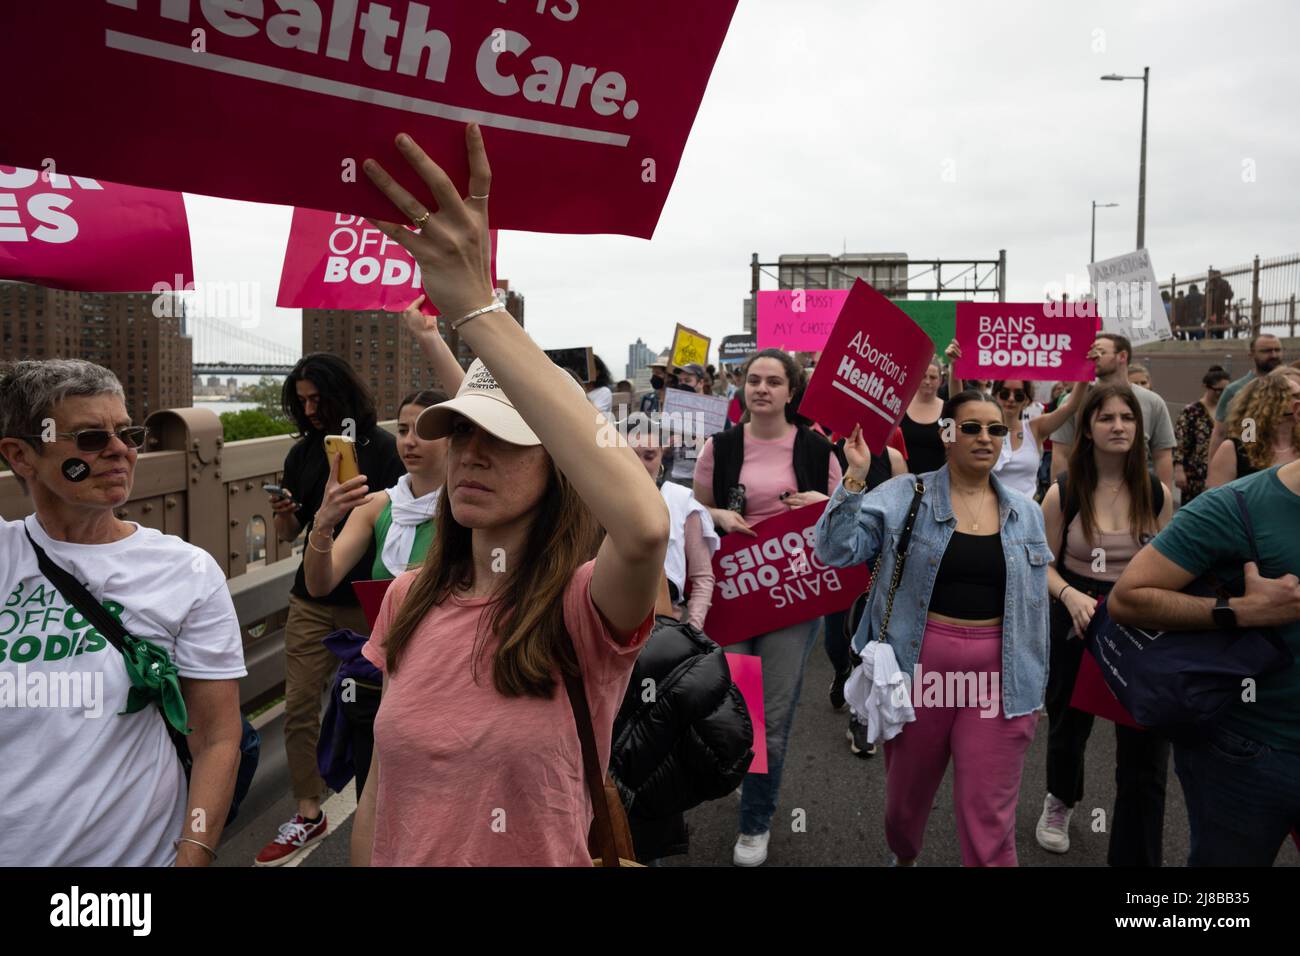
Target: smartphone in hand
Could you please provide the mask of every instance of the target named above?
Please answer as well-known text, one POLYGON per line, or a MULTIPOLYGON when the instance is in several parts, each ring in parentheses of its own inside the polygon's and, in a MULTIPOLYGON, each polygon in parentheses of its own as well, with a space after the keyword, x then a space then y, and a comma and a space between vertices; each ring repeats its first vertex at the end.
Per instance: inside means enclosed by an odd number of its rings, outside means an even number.
POLYGON ((356 477, 360 474, 355 441, 342 435, 327 435, 324 439, 324 450, 329 462, 336 453, 341 455, 338 472, 338 480, 340 484, 356 477))

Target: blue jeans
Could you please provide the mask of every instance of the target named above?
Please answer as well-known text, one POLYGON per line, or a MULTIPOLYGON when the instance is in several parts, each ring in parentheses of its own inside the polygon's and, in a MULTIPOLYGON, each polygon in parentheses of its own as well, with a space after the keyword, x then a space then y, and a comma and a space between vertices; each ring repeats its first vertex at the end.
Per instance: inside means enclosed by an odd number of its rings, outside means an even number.
POLYGON ((802 682, 805 665, 822 619, 817 619, 758 636, 726 647, 728 653, 757 655, 761 657, 768 766, 767 774, 750 773, 744 778, 740 812, 740 834, 755 835, 769 831, 776 808, 789 736, 802 682))
POLYGON ((1205 741, 1192 745, 1174 744, 1175 769, 1183 788, 1191 832, 1189 866, 1271 866, 1289 832, 1300 825, 1300 753, 1277 750, 1220 727, 1205 741))

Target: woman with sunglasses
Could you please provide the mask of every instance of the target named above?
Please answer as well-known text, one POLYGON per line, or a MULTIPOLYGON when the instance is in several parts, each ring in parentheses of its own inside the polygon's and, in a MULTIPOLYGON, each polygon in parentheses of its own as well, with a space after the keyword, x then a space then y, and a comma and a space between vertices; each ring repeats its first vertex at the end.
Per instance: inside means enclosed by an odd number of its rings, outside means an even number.
MULTIPOLYGON (((1002 411, 1002 422, 1005 427, 1000 436, 1004 438, 999 458, 993 471, 1004 485, 1031 498, 1036 496, 1044 442, 1082 407, 1088 388, 1087 384, 1073 388, 1066 402, 1053 410, 1027 419, 1022 416, 1033 399, 1031 382, 1024 380, 995 380, 992 384, 991 396, 1002 411)), ((950 364, 962 356, 960 346, 954 338, 944 352, 950 364)), ((954 384, 959 392, 964 386, 964 381, 958 378, 954 384)))
POLYGON ((1208 452, 1214 424, 1214 415, 1218 402, 1230 380, 1230 376, 1222 366, 1214 365, 1207 371, 1202 380, 1204 391, 1200 399, 1184 406, 1175 424, 1176 445, 1173 451, 1174 483, 1180 490, 1182 503, 1187 503, 1205 490, 1208 468, 1208 452))
POLYGON ((921 850, 927 819, 950 760, 954 768, 954 801, 964 866, 1016 866, 1015 815, 1025 754, 1032 739, 1047 680, 1047 567, 1050 557, 1040 510, 1022 495, 1012 492, 993 473, 1005 432, 1001 408, 973 389, 949 398, 941 418, 954 423, 945 466, 925 476, 892 478, 864 496, 871 456, 858 427, 844 446, 849 468, 818 523, 816 553, 823 562, 840 568, 879 560, 875 587, 853 643, 860 653, 871 639, 887 640, 910 684, 916 719, 886 744, 886 838, 898 865, 913 865, 921 850), (901 574, 895 575, 898 542, 915 500, 918 480, 923 488, 901 574), (899 580, 891 601, 888 584, 899 580))
MULTIPOLYGON (((1056 561, 1048 571, 1052 600, 1051 631, 1051 670, 1046 699, 1049 728, 1046 797, 1035 835, 1041 847, 1053 853, 1066 853, 1070 845, 1068 826, 1074 807, 1082 797, 1085 748, 1095 717, 1069 705, 1084 650, 1083 639, 1100 597, 1107 593, 1132 558, 1170 518, 1173 502, 1168 488, 1148 471, 1141 403, 1131 388, 1120 383, 1095 386, 1079 416, 1079 439, 1072 447, 1068 469, 1046 493, 1042 505, 1049 543, 1056 551, 1056 561)), ((1159 736, 1116 723, 1116 799, 1109 823, 1108 863, 1113 866, 1161 866, 1162 836, 1169 745, 1159 736)))
POLYGON ((487 201, 492 179, 481 131, 474 123, 466 129, 469 183, 460 186, 405 133, 396 137, 396 149, 409 164, 406 180, 423 182, 417 199, 371 158, 362 168, 414 230, 392 222, 373 223, 418 262, 425 293, 476 356, 454 399, 423 411, 416 425, 421 440, 449 437, 447 473, 433 542, 422 568, 399 575, 388 590, 364 656, 385 673, 370 778, 357 808, 352 838, 353 862, 378 865, 591 866, 587 840, 592 814, 578 726, 591 726, 600 777, 608 766, 613 725, 637 655, 651 631, 669 533, 667 507, 635 454, 617 439, 569 374, 551 362, 493 295, 487 201))
POLYGON ((0 451, 34 511, 23 520, 0 521, 0 685, 27 692, 39 680, 50 694, 23 706, 0 706, 0 861, 10 866, 205 866, 215 857, 235 785, 241 735, 238 679, 246 674, 240 627, 221 566, 206 552, 182 539, 116 516, 129 500, 146 429, 130 423, 121 384, 110 370, 79 359, 0 364, 0 451), (128 634, 167 653, 184 706, 167 705, 175 726, 191 728, 187 741, 194 762, 187 782, 160 705, 136 700, 149 681, 84 616, 41 566, 38 547, 116 617, 128 634), (94 700, 59 693, 60 687, 94 688, 94 700))

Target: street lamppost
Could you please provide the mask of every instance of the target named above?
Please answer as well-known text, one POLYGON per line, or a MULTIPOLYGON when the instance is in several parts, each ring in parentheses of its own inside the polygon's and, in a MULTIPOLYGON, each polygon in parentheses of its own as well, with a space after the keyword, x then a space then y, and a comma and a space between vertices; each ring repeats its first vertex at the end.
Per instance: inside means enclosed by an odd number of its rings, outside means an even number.
POLYGON ((1107 81, 1118 81, 1134 79, 1141 79, 1143 83, 1143 104, 1140 159, 1137 233, 1137 249, 1144 248, 1146 162, 1147 124, 1147 94, 1149 82, 1149 67, 1145 67, 1142 76, 1124 76, 1116 74, 1103 75, 1101 79, 1107 81))
POLYGON ((1108 208, 1117 207, 1119 203, 1108 203, 1100 204, 1095 200, 1091 202, 1092 208, 1092 221, 1091 234, 1090 257, 1090 263, 1095 263, 1095 248, 1096 208, 1108 208))

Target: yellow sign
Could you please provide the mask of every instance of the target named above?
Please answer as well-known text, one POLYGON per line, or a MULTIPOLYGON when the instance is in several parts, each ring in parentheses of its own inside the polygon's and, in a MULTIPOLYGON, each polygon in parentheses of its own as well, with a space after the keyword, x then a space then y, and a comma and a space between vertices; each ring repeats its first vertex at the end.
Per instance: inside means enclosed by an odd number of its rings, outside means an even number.
POLYGON ((706 365, 710 342, 710 338, 701 334, 682 325, 677 324, 671 354, 671 362, 674 367, 682 367, 692 364, 706 365))

